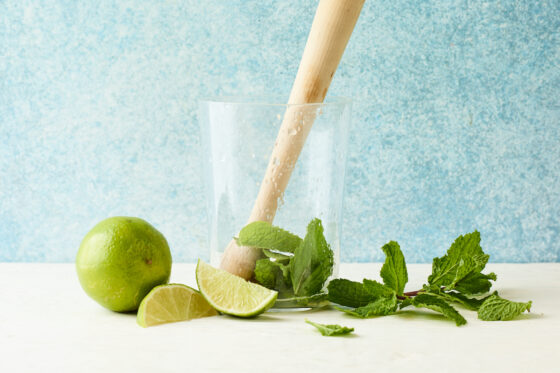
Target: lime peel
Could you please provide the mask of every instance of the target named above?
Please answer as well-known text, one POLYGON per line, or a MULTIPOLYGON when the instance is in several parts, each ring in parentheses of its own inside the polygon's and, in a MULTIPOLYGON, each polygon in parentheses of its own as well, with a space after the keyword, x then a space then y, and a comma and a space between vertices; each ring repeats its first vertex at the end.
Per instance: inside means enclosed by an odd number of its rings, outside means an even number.
POLYGON ((103 306, 113 311, 120 312, 127 312, 136 311, 143 298, 156 286, 167 283, 170 277, 172 262, 171 253, 167 242, 163 234, 143 219, 132 217, 121 217, 109 217, 100 222, 88 232, 82 241, 76 257, 76 269, 80 283, 83 289, 90 297, 103 306))

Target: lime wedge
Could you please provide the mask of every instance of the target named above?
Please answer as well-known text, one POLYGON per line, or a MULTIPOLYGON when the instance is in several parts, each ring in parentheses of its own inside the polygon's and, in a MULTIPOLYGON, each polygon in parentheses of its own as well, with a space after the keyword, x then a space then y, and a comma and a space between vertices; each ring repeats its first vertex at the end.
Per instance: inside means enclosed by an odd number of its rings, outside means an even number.
POLYGON ((199 292, 185 285, 179 284, 171 284, 165 285, 157 286, 150 291, 142 301, 139 307, 137 315, 137 321, 140 326, 145 327, 166 323, 191 320, 192 319, 218 315, 218 313, 205 299, 199 292))
POLYGON ((217 269, 200 260, 199 259, 196 271, 196 279, 201 293, 214 308, 223 313, 240 317, 252 317, 262 313, 272 306, 277 299, 278 293, 257 284, 249 282, 224 270, 217 269))

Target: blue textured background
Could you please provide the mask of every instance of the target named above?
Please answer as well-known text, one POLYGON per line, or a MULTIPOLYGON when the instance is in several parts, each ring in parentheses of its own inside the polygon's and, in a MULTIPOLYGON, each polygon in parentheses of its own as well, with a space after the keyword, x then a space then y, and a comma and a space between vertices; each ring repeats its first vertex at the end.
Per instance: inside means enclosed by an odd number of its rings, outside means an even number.
MULTIPOLYGON (((289 93, 317 1, 99 1, 52 1, 0 0, 0 261, 73 261, 82 236, 98 221, 110 215, 131 215, 146 218, 168 237, 175 261, 192 261, 201 256, 207 258, 204 191, 201 179, 197 100, 203 96, 225 94, 289 93)), ((407 0, 381 1, 368 0, 329 93, 355 98, 346 188, 342 259, 346 261, 380 260, 380 246, 390 239, 399 240, 409 262, 423 262, 443 253, 455 236, 478 228, 483 236, 483 247, 496 262, 560 261, 560 2, 556 0, 479 1, 459 0, 411 1, 407 0)))

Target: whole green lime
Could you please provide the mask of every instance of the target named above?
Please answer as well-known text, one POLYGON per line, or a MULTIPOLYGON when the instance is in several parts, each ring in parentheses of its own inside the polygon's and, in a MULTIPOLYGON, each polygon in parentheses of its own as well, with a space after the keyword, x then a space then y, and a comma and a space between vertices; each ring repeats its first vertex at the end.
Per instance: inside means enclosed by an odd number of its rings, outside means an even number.
POLYGON ((111 310, 121 312, 135 311, 145 296, 156 286, 167 283, 170 276, 172 261, 170 250, 167 242, 164 236, 147 222, 139 218, 129 217, 112 217, 98 223, 84 238, 80 246, 76 260, 76 268, 80 283, 87 294, 101 305, 111 310))

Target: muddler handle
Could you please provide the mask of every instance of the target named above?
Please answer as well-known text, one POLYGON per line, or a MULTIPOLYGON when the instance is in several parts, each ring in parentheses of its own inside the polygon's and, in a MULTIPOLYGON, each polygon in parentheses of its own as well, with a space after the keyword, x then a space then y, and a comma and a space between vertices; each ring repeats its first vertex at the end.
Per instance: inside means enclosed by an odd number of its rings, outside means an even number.
MULTIPOLYGON (((315 113, 299 104, 322 103, 358 18, 365 0, 320 0, 294 83, 290 95, 288 105, 269 162, 266 172, 248 222, 259 221, 272 222, 276 213, 278 202, 285 190, 292 172, 313 124, 315 113)), ((224 252, 221 263, 221 268, 249 280, 253 275, 256 260, 262 256, 261 251, 254 248, 239 246, 233 239, 224 252)), ((312 104, 309 109, 315 109, 312 104)))

